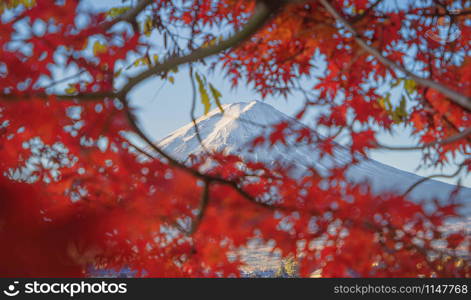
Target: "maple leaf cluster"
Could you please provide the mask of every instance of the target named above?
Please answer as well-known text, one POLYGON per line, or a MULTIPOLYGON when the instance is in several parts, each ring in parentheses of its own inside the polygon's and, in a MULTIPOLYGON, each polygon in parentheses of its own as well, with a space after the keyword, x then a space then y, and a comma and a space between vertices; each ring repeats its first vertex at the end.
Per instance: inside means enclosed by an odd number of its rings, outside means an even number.
MULTIPOLYGON (((97 269, 116 270, 131 268, 137 276, 192 277, 239 276, 244 263, 240 251, 253 239, 272 243, 282 257, 295 257, 302 277, 318 271, 325 277, 414 277, 418 276, 471 277, 470 242, 464 231, 444 232, 442 228, 448 219, 459 217, 458 206, 454 201, 432 203, 433 208, 393 192, 375 194, 367 183, 353 184, 346 179, 345 172, 373 149, 382 146, 376 138, 381 131, 408 125, 419 144, 411 147, 422 151, 424 165, 455 166, 470 172, 470 127, 471 65, 469 44, 470 26, 461 15, 449 13, 454 0, 415 7, 412 3, 393 9, 382 6, 381 1, 246 1, 224 0, 146 1, 128 2, 104 12, 93 11, 74 0, 3 1, 0 5, 0 216, 0 272, 3 276, 82 277, 97 269), (306 103, 297 118, 312 116, 316 128, 338 133, 325 136, 305 128, 299 129, 286 122, 274 125, 267 136, 253 140, 253 151, 262 146, 307 144, 322 151, 322 155, 335 157, 338 134, 347 139, 351 160, 322 173, 313 166, 303 176, 292 177, 292 166, 245 161, 238 156, 214 153, 189 157, 189 163, 180 162, 154 145, 140 128, 127 94, 150 76, 174 83, 173 74, 184 64, 226 74, 234 86, 246 83, 263 96, 287 96, 301 89, 306 103), (429 38, 436 16, 451 16, 462 33, 448 44, 429 38), (136 139, 147 144, 147 149, 138 146, 136 139)), ((218 106, 220 93, 209 85, 218 106)), ((207 82, 198 75, 201 92, 207 82)), ((210 106, 210 98, 206 92, 203 103, 210 106)))

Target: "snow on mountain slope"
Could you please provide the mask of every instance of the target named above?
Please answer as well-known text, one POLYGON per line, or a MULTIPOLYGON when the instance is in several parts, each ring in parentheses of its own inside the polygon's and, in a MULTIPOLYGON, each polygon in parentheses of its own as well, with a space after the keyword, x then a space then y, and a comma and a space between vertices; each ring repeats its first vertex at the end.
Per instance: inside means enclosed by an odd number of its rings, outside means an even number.
MULTIPOLYGON (((311 146, 292 143, 288 142, 288 146, 277 144, 273 147, 257 147, 254 152, 247 151, 247 144, 260 135, 265 135, 269 132, 270 126, 286 120, 295 126, 304 127, 298 121, 284 114, 267 104, 258 101, 224 104, 224 114, 218 108, 198 119, 197 123, 204 147, 200 144, 192 122, 175 131, 160 141, 158 145, 163 150, 181 161, 185 161, 190 154, 198 154, 208 149, 241 156, 248 160, 262 161, 268 164, 279 162, 291 163, 299 167, 300 173, 307 166, 314 165, 322 171, 335 164, 341 165, 349 160, 350 154, 346 149, 340 147, 335 150, 335 159, 327 158, 319 159, 319 153, 311 146)), ((395 191, 400 193, 405 191, 422 177, 392 167, 373 160, 365 160, 350 168, 347 174, 348 179, 355 182, 369 181, 376 192, 383 191, 395 191)), ((434 198, 446 200, 456 186, 433 180, 429 180, 416 187, 410 195, 411 199, 427 199, 434 198)), ((458 196, 461 201, 471 202, 471 188, 462 188, 458 196)), ((466 208, 466 212, 471 212, 471 208, 466 208)))

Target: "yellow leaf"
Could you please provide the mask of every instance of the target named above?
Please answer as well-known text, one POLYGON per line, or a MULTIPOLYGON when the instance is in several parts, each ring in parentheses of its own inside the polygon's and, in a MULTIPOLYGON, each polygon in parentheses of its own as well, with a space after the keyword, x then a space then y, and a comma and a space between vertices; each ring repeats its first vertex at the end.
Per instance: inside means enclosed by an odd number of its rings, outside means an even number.
POLYGON ((210 82, 209 87, 212 95, 215 100, 215 101, 221 112, 224 112, 224 110, 221 104, 220 99, 222 96, 222 95, 210 82))
POLYGON ((107 13, 108 16, 112 17, 116 17, 124 13, 130 9, 132 7, 128 6, 123 6, 125 7, 115 7, 110 9, 107 13))
POLYGON ((143 32, 146 36, 150 36, 152 32, 153 28, 153 25, 152 18, 148 16, 144 22, 143 25, 143 32))
POLYGON ((94 55, 99 55, 106 52, 107 51, 107 47, 103 44, 102 44, 98 41, 96 41, 93 46, 93 51, 94 55))
POLYGON ((149 65, 149 58, 148 60, 147 56, 146 56, 139 58, 134 61, 133 65, 136 67, 142 65, 149 65))
POLYGON ((207 41, 204 43, 203 44, 201 47, 201 48, 205 48, 214 46, 218 40, 219 39, 215 37, 215 38, 210 39, 212 40, 207 41))
POLYGON ((65 89, 65 92, 68 94, 73 94, 77 92, 76 86, 75 88, 73 85, 69 85, 69 87, 65 89))
POLYGON ((409 94, 411 94, 415 91, 416 87, 416 82, 414 80, 408 79, 406 80, 404 80, 404 87, 409 94))

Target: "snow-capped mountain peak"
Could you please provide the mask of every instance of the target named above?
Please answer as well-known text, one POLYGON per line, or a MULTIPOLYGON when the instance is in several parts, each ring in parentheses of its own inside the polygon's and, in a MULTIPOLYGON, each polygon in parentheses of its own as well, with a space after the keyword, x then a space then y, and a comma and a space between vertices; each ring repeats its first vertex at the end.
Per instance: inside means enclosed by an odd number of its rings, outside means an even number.
MULTIPOLYGON (((296 165, 300 171, 314 165, 319 171, 326 170, 334 164, 341 165, 347 161, 350 153, 342 147, 338 147, 333 158, 320 160, 318 151, 313 146, 297 144, 288 142, 288 146, 276 144, 272 147, 259 147, 254 151, 247 151, 249 143, 256 137, 269 134, 271 131, 270 127, 283 121, 289 122, 295 126, 306 126, 286 115, 267 104, 259 101, 223 104, 223 112, 218 108, 197 119, 197 125, 202 141, 203 147, 197 137, 194 125, 192 122, 173 132, 159 142, 158 146, 167 153, 179 160, 185 161, 190 154, 197 154, 207 150, 239 155, 247 160, 261 161, 269 165, 274 163, 285 162, 296 165)), ((376 192, 387 191, 403 192, 423 177, 391 167, 373 160, 365 160, 351 167, 347 173, 348 179, 353 182, 369 181, 376 192)), ((456 186, 433 180, 428 180, 415 188, 410 196, 417 199, 434 198, 446 200, 456 186)), ((471 189, 464 188, 460 191, 459 198, 466 201, 471 200, 471 189)))
POLYGON ((206 149, 213 151, 224 151, 228 153, 238 154, 247 143, 270 126, 278 123, 288 117, 271 106, 259 101, 253 101, 251 102, 242 102, 222 105, 223 111, 217 108, 196 120, 199 132, 203 142, 203 147, 197 138, 194 124, 191 122, 173 132, 158 143, 160 147, 175 157, 181 160, 185 160, 190 154, 197 154, 206 149))

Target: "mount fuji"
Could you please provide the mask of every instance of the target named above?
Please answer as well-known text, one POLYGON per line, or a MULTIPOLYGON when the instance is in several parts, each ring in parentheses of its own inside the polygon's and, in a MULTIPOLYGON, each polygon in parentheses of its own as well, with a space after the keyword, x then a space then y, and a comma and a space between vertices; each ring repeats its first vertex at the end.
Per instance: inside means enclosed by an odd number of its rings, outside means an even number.
MULTIPOLYGON (((220 151, 225 153, 238 155, 247 160, 258 161, 271 165, 279 162, 295 165, 298 172, 306 171, 308 166, 315 166, 319 171, 327 170, 334 164, 341 165, 346 163, 351 158, 349 151, 339 145, 335 148, 333 157, 327 157, 320 158, 319 151, 308 145, 296 143, 288 140, 287 145, 278 143, 271 147, 257 147, 254 151, 250 151, 248 146, 255 137, 267 135, 271 126, 283 121, 288 122, 295 128, 307 127, 297 120, 286 115, 265 103, 257 101, 251 102, 243 102, 223 105, 224 113, 220 109, 215 109, 196 120, 202 143, 201 144, 192 122, 171 133, 157 144, 160 148, 180 161, 185 161, 190 154, 197 154, 207 151, 220 151)), ((350 167, 346 174, 348 180, 355 183, 369 181, 374 192, 393 191, 397 193, 404 193, 411 185, 424 178, 409 172, 403 171, 370 159, 363 159, 357 164, 350 167)), ((430 179, 416 186, 408 196, 412 199, 435 199, 446 201, 457 186, 430 179)), ((471 204, 471 188, 461 188, 457 196, 457 200, 471 204)), ((466 214, 471 213, 471 205, 467 205, 465 209, 466 214)))
MULTIPOLYGON (((297 120, 286 115, 267 104, 257 101, 228 104, 223 106, 224 113, 217 109, 213 110, 196 120, 202 144, 198 137, 192 122, 171 133, 156 144, 169 155, 185 163, 190 154, 199 154, 208 151, 220 151, 227 154, 233 154, 241 156, 245 160, 259 161, 269 165, 284 163, 293 165, 298 172, 306 171, 308 166, 315 166, 317 170, 326 171, 334 164, 342 165, 348 162, 351 156, 347 149, 339 145, 334 148, 333 157, 324 156, 320 158, 319 151, 312 146, 300 144, 293 140, 287 140, 287 146, 278 143, 273 146, 258 146, 254 151, 250 151, 250 145, 255 137, 269 135, 271 126, 282 122, 289 122, 292 127, 297 128, 307 127, 297 120)), ((355 183, 368 181, 374 192, 381 192, 392 191, 398 193, 402 193, 408 190, 410 186, 424 178, 409 172, 403 171, 370 159, 365 159, 350 167, 346 174, 348 180, 355 183)), ((260 275, 263 270, 270 272, 277 269, 280 264, 280 257, 273 253, 271 246, 255 244, 241 251, 243 259, 247 264, 243 271, 262 277, 266 275, 260 275)), ((457 186, 430 179, 416 186, 408 196, 413 200, 423 200, 428 201, 434 199, 444 202, 448 201, 451 193, 455 190, 457 186)), ((471 234, 471 188, 461 188, 455 199, 459 202, 467 204, 459 211, 466 217, 445 222, 444 232, 454 232, 462 230, 471 234)), ((460 253, 466 257, 470 254, 467 249, 459 249, 460 253)))

